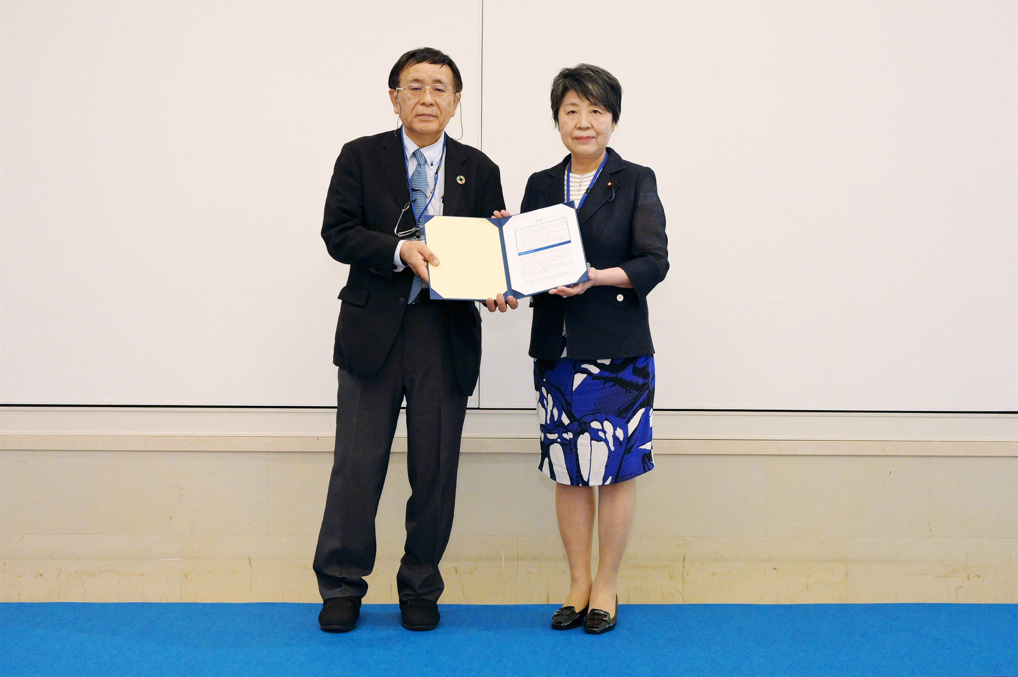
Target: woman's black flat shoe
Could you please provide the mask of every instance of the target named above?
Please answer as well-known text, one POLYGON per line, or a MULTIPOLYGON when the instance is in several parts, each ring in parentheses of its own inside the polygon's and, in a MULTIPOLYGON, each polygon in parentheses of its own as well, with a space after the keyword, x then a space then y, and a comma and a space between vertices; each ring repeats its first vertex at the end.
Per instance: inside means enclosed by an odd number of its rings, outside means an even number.
POLYGON ((587 634, 603 634, 612 630, 616 627, 618 618, 618 603, 616 600, 616 605, 615 616, 611 616, 608 612, 600 609, 594 609, 590 610, 584 623, 584 629, 587 634))
POLYGON ((567 630, 578 627, 583 624, 588 612, 588 607, 585 606, 582 610, 578 611, 572 606, 563 606, 554 613, 551 624, 552 629, 559 630, 567 630))

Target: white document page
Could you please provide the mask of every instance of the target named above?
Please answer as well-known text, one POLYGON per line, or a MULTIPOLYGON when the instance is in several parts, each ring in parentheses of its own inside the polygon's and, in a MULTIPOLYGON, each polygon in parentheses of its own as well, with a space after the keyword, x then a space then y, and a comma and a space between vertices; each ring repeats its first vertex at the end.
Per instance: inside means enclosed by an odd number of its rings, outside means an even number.
POLYGON ((549 290, 558 286, 575 284, 587 269, 575 208, 563 204, 512 216, 502 228, 506 249, 506 262, 513 289, 527 296, 549 290))

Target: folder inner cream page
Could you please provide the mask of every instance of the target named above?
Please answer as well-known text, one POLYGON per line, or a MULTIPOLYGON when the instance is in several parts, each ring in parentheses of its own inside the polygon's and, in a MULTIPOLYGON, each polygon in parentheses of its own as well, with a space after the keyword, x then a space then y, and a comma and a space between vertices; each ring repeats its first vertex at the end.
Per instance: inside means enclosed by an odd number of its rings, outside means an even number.
POLYGON ((430 287, 444 299, 484 300, 505 292, 507 288, 498 227, 487 219, 479 218, 437 216, 427 221, 425 228, 427 245, 440 261, 439 266, 429 266, 430 287))

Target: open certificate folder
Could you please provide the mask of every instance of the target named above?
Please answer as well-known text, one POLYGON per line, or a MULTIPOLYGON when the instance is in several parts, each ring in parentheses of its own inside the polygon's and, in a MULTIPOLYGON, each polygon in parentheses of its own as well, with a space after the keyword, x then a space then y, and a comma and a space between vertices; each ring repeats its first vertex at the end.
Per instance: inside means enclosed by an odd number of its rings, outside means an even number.
POLYGON ((570 204, 562 204, 504 218, 480 218, 441 216, 425 217, 424 234, 428 246, 441 262, 439 266, 429 266, 430 294, 432 299, 485 300, 501 293, 519 298, 536 294, 560 286, 576 284, 588 280, 587 267, 575 210, 570 204))

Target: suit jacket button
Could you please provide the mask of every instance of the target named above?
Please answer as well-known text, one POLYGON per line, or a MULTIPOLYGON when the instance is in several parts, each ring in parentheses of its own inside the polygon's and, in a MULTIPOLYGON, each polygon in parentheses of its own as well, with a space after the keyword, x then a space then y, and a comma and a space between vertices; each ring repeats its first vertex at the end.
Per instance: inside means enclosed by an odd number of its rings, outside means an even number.
POLYGON ((401 305, 405 304, 405 298, 401 297, 400 299, 399 297, 399 304, 401 305))
POLYGON ((618 294, 616 298, 618 302, 622 302, 624 299, 624 295, 622 294, 618 294))

